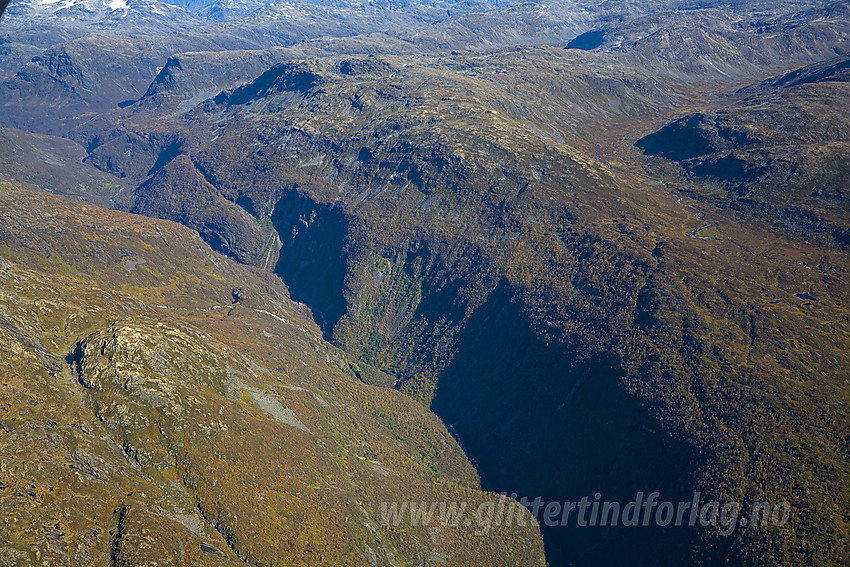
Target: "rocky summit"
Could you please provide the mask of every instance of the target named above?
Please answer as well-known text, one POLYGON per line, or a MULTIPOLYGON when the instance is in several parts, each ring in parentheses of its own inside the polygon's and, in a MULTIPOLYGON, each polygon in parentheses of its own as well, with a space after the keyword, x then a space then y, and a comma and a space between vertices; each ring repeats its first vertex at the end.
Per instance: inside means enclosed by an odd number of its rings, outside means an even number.
POLYGON ((194 1, 13 0, 0 22, 0 517, 0 565, 400 565, 516 566, 846 565, 850 557, 850 149, 850 3, 805 0, 653 1, 194 1))

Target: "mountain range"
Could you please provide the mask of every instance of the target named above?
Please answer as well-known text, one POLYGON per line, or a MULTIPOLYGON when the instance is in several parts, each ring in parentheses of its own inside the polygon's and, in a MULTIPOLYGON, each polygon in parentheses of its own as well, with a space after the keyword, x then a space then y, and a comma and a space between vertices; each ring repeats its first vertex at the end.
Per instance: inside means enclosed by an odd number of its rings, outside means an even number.
POLYGON ((560 1, 186 3, 14 2, 0 22, 0 254, 3 273, 4 457, 0 488, 0 556, 13 565, 47 558, 57 564, 211 564, 492 565, 845 565, 850 551, 850 312, 849 135, 850 6, 847 1, 560 1), (482 503, 501 494, 565 503, 589 496, 623 503, 655 490, 668 500, 741 502, 747 518, 755 503, 789 501, 791 516, 785 527, 740 528, 729 534, 702 527, 502 526, 481 536, 466 528, 380 525, 381 501, 482 503))

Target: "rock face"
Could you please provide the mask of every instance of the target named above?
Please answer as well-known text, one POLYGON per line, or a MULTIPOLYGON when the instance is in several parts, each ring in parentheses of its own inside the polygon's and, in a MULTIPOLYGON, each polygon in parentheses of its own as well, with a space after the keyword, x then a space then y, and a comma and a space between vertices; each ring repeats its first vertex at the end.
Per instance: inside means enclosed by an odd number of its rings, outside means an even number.
POLYGON ((270 219, 276 230, 282 237, 279 259, 274 267, 275 273, 288 274, 289 288, 296 300, 322 308, 315 313, 317 321, 326 333, 331 333, 335 324, 345 312, 346 308, 343 292, 347 269, 344 249, 347 230, 347 221, 342 208, 327 204, 319 204, 294 192, 278 201, 270 219))

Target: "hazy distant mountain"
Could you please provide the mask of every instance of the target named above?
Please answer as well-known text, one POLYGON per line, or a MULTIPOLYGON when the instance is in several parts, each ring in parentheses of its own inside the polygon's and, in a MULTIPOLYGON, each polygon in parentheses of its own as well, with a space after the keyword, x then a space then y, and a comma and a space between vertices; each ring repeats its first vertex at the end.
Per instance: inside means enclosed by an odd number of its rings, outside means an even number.
POLYGON ((4 16, 4 24, 13 26, 47 24, 72 27, 85 26, 106 31, 114 31, 122 33, 153 33, 157 35, 188 29, 201 23, 200 19, 190 12, 178 6, 156 0, 25 0, 12 2, 4 16))

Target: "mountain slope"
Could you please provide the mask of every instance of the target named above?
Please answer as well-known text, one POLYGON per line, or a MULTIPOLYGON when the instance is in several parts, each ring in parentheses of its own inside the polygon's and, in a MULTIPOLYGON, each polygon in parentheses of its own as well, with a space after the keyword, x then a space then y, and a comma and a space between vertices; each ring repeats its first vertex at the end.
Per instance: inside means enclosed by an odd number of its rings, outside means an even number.
POLYGON ((187 30, 201 24, 202 20, 183 8, 157 0, 16 0, 10 4, 4 15, 4 23, 15 27, 40 26, 91 28, 91 30, 112 31, 125 34, 138 33, 150 33, 155 30, 157 35, 187 30))
POLYGON ((462 562, 543 564, 539 538, 534 527, 497 528, 488 536, 474 536, 475 526, 444 527, 438 543, 426 526, 382 526, 380 501, 467 501, 472 508, 491 497, 478 490, 475 471, 434 415, 400 393, 364 385, 349 374, 344 354, 321 341, 302 307, 292 303, 274 280, 216 255, 191 231, 175 225, 76 204, 3 184, 0 220, 4 404, 0 411, 0 447, 6 464, 0 473, 0 557, 12 564, 34 560, 90 562, 104 555, 115 564, 315 564, 318 558, 342 565, 393 565, 436 554, 462 562))

